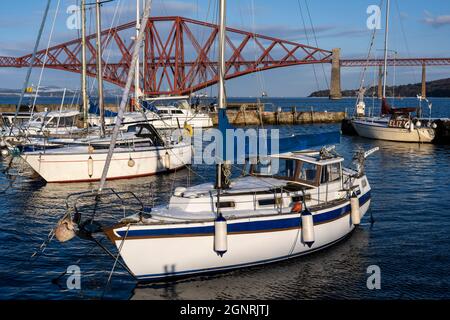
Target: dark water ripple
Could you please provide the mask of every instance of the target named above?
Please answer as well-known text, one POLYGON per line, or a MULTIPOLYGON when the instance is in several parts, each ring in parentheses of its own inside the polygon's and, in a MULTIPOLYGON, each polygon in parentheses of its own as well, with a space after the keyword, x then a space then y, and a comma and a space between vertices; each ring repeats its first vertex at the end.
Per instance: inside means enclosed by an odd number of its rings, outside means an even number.
MULTIPOLYGON (((34 177, 32 172, 24 167, 16 166, 23 176, 18 177, 10 190, 0 193, 0 299, 142 299, 357 299, 428 298, 437 299, 450 298, 449 250, 450 238, 450 147, 444 146, 393 143, 343 136, 337 150, 349 160, 358 147, 370 148, 377 145, 381 150, 367 160, 366 169, 372 188, 371 211, 376 221, 371 227, 366 216, 362 225, 348 239, 324 251, 298 259, 211 276, 197 277, 175 282, 138 285, 120 268, 116 268, 110 287, 104 288, 113 264, 111 259, 89 242, 77 239, 65 244, 52 242, 41 256, 34 260, 29 258, 46 238, 48 233, 64 212, 64 200, 69 193, 95 188, 95 184, 46 185, 34 177), (58 285, 51 282, 73 264, 79 265, 82 271, 82 290, 68 290, 65 285, 66 277, 62 278, 58 285), (381 290, 368 290, 366 286, 366 268, 372 264, 381 267, 381 290)), ((151 190, 155 191, 154 201, 159 204, 167 201, 172 187, 185 185, 188 178, 193 184, 203 181, 185 169, 174 174, 109 183, 115 189, 135 191, 147 204, 151 204, 151 190)), ((310 125, 282 128, 283 133, 302 132, 320 132, 338 129, 338 125, 310 125)), ((303 103, 318 104, 329 110, 350 104, 344 100, 334 104, 326 100, 308 99, 303 103)), ((440 100, 434 103, 434 112, 449 116, 450 100, 440 100)), ((193 166, 197 172, 208 179, 212 179, 211 169, 205 166, 193 166)), ((0 192, 7 184, 5 177, 0 174, 0 192)), ((286 108, 296 101, 280 100, 286 108)), ((108 241, 103 242, 111 248, 108 241)))

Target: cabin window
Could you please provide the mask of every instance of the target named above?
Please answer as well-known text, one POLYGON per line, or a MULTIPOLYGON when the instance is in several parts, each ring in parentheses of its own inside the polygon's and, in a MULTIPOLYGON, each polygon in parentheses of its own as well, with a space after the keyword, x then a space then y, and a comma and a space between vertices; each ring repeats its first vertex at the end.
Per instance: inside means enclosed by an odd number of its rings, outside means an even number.
POLYGON ((335 181, 340 180, 341 175, 340 174, 340 163, 335 163, 333 164, 327 165, 322 167, 321 182, 322 183, 332 182, 335 181))
POLYGON ((278 174, 276 175, 289 178, 294 178, 295 172, 295 160, 289 159, 279 159, 279 167, 278 174))
POLYGON ((311 196, 312 195, 309 194, 305 195, 305 197, 301 196, 294 196, 291 198, 293 203, 298 202, 303 202, 303 200, 307 201, 311 200, 311 196))
MULTIPOLYGON (((46 117, 44 121, 45 121, 45 125, 48 127, 56 127, 58 123, 58 119, 54 117, 46 117)), ((61 121, 61 118, 60 119, 61 121)))
POLYGON ((312 163, 304 162, 303 163, 300 171, 299 178, 299 179, 305 181, 309 184, 315 184, 316 180, 317 170, 317 165, 312 163))
POLYGON ((279 204, 281 203, 281 199, 282 198, 278 197, 276 199, 272 197, 273 198, 263 199, 258 200, 258 205, 261 206, 274 206, 275 204, 279 204))
POLYGON ((172 110, 172 114, 182 114, 184 113, 180 110, 172 110))
POLYGON ((287 159, 279 158, 277 159, 272 159, 268 164, 259 162, 252 166, 252 173, 258 175, 262 175, 273 176, 282 178, 287 179, 293 179, 295 176, 296 165, 296 161, 292 159, 287 159))
POLYGON ((221 201, 219 205, 219 207, 218 204, 216 201, 216 209, 217 207, 224 208, 234 208, 235 206, 235 202, 233 201, 221 201))

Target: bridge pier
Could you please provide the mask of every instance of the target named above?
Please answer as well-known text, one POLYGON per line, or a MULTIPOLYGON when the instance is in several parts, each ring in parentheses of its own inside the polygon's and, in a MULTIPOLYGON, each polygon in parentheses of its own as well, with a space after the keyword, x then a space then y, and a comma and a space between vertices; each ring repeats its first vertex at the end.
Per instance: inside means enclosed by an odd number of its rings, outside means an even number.
POLYGON ((382 84, 383 72, 381 64, 379 67, 378 78, 378 84, 377 88, 378 92, 377 94, 379 99, 382 99, 383 92, 382 88, 382 84))
POLYGON ((422 98, 426 98, 426 67, 425 63, 423 64, 422 65, 422 81, 421 94, 422 98))
POLYGON ((332 61, 331 74, 330 93, 329 97, 331 100, 335 100, 343 98, 342 97, 341 89, 340 68, 340 48, 334 48, 332 51, 332 61))

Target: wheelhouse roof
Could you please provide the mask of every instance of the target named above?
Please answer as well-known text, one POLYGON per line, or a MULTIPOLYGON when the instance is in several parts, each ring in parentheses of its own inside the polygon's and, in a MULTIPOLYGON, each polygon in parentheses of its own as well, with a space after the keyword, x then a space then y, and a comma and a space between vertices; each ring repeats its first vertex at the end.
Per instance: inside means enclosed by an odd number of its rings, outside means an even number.
POLYGON ((320 155, 320 151, 314 150, 304 150, 306 151, 289 152, 278 154, 268 156, 270 157, 274 157, 286 159, 290 159, 297 160, 309 163, 324 166, 322 165, 327 165, 335 163, 339 163, 344 161, 344 158, 337 156, 321 159, 320 155))

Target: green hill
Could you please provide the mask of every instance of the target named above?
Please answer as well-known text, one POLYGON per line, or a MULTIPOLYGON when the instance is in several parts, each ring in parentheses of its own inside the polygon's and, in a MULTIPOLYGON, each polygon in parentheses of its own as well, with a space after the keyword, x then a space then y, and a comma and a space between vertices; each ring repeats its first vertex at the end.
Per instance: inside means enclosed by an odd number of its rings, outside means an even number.
MULTIPOLYGON (((437 80, 426 82, 427 92, 427 97, 450 97, 450 78, 437 80)), ((395 86, 386 86, 386 96, 392 96, 394 91, 396 97, 415 97, 421 93, 421 83, 417 83, 415 84, 411 84, 395 86)), ((322 90, 320 91, 316 91, 310 94, 309 97, 329 97, 329 90, 322 90)), ((353 90, 345 90, 341 92, 344 97, 355 97, 357 93, 357 89, 353 90)), ((377 92, 377 86, 368 88, 365 95, 371 97, 374 91, 376 96, 377 92)))

